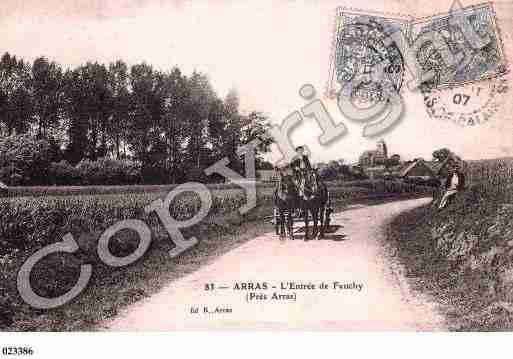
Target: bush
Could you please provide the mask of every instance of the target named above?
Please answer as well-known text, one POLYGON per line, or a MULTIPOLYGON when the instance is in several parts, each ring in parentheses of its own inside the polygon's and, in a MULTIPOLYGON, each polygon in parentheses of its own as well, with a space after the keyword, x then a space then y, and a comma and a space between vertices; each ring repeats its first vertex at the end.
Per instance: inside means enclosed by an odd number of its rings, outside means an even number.
POLYGON ((87 160, 83 160, 75 167, 80 177, 80 183, 83 185, 109 185, 134 184, 140 181, 140 168, 133 162, 126 160, 115 160, 111 159, 101 158, 96 161, 87 160))
POLYGON ((37 139, 27 134, 10 136, 0 139, 0 180, 10 186, 51 185, 73 185, 77 184, 88 185, 107 185, 134 184, 140 182, 140 169, 138 165, 128 160, 117 160, 102 158, 95 161, 83 160, 75 167, 65 161, 51 162, 51 160, 57 158, 55 146, 43 139, 37 139))
POLYGON ((25 134, 23 135, 16 135, 10 136, 0 139, 0 180, 11 186, 16 185, 34 185, 47 184, 48 176, 48 171, 52 154, 50 144, 45 140, 41 139, 37 139, 25 134))
POLYGON ((50 183, 54 185, 72 185, 80 183, 80 172, 73 166, 63 159, 62 161, 55 163, 55 162, 50 164, 49 173, 50 183))

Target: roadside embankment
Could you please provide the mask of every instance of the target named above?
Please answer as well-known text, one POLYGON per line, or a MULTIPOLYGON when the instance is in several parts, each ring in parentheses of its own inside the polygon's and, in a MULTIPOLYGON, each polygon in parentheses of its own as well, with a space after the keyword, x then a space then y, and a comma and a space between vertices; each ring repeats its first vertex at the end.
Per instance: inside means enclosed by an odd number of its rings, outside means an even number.
POLYGON ((437 297, 447 315, 451 320, 450 327, 454 330, 512 330, 513 323, 513 204, 498 192, 491 191, 484 186, 476 186, 460 194, 445 208, 440 210, 434 205, 428 205, 400 215, 391 224, 388 237, 395 242, 398 254, 409 272, 408 276, 415 286, 437 297))

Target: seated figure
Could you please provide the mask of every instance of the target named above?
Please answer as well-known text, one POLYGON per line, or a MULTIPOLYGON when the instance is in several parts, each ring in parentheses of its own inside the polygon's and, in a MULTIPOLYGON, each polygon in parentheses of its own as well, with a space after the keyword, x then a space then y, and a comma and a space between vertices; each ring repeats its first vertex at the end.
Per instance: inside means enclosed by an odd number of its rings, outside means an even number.
POLYGON ((308 157, 305 153, 304 146, 300 146, 296 148, 297 157, 290 163, 290 167, 291 167, 294 174, 294 179, 297 187, 300 188, 301 181, 304 180, 304 176, 312 171, 312 167, 308 158, 308 157))

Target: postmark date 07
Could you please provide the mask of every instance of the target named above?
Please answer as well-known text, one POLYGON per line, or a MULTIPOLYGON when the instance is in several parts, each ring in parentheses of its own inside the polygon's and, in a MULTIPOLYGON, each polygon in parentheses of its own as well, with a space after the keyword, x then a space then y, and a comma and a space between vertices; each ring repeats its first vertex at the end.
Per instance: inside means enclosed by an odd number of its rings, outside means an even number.
POLYGON ((6 346, 2 347, 2 356, 10 357, 23 356, 31 356, 35 353, 34 352, 33 348, 29 346, 6 346))

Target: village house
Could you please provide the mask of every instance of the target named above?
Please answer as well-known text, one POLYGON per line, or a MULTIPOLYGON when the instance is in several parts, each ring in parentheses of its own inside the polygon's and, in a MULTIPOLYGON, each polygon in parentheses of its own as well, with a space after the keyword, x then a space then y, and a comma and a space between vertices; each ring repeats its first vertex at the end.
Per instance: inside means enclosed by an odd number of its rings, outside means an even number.
POLYGON ((351 166, 358 169, 369 178, 396 178, 406 180, 432 180, 436 178, 442 178, 446 177, 448 164, 454 162, 461 163, 462 161, 459 157, 451 153, 444 161, 426 161, 421 158, 401 163, 401 157, 397 154, 388 157, 388 149, 384 140, 377 141, 376 149, 364 151, 359 158, 358 164, 351 166))
POLYGON ((392 176, 400 178, 404 180, 423 180, 428 181, 438 179, 443 179, 447 174, 448 167, 452 163, 462 163, 462 160, 457 156, 452 154, 442 161, 426 161, 420 158, 413 161, 409 161, 400 166, 395 167, 392 172, 392 176))
POLYGON ((422 159, 417 159, 419 160, 409 162, 402 166, 402 167, 398 172, 398 177, 405 179, 406 178, 413 178, 427 180, 432 178, 436 176, 436 173, 432 165, 422 159))

